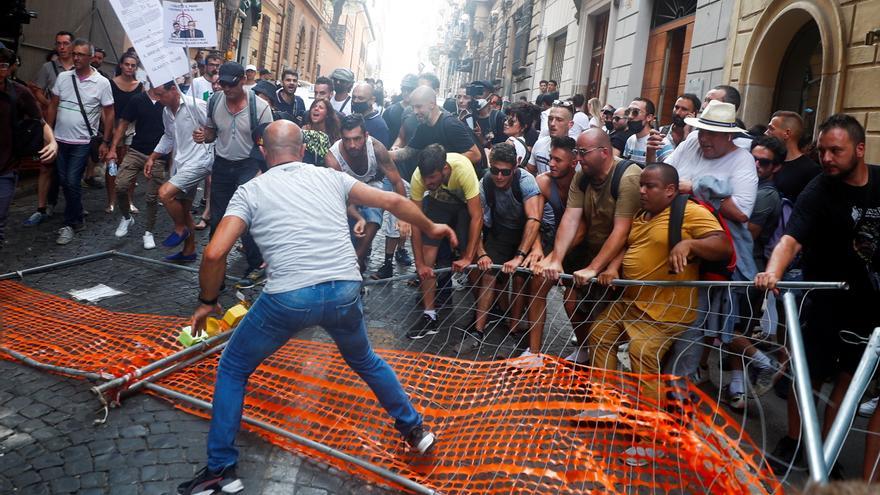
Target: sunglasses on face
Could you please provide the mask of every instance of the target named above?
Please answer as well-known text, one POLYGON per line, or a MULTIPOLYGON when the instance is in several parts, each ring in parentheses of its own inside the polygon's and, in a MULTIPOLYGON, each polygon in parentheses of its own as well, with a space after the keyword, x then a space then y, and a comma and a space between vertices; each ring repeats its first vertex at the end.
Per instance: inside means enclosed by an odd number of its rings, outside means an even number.
POLYGON ((625 111, 625 115, 629 117, 636 117, 640 115, 640 110, 636 108, 630 108, 625 111))
POLYGON ((509 118, 504 121, 505 126, 506 125, 509 126, 513 126, 517 124, 519 122, 514 118, 509 118))
POLYGON ((613 113, 613 111, 609 110, 602 110, 601 114, 602 113, 604 115, 612 115, 613 113))
POLYGON ((11 64, 9 63, 0 63, 0 70, 7 70, 10 68, 11 64))
POLYGON ((506 177, 511 175, 513 171, 512 169, 503 169, 495 167, 490 167, 490 171, 491 175, 500 175, 506 177))
POLYGON ((599 146, 587 149, 583 148, 577 148, 573 149, 573 152, 577 155, 583 157, 594 151, 598 149, 605 149, 605 147, 599 146))
POLYGON ((625 120, 626 118, 627 117, 615 116, 611 119, 614 121, 625 120))
POLYGON ((231 82, 219 81, 219 83, 220 87, 224 88, 233 87, 237 85, 238 83, 237 79, 235 82, 231 82))
POLYGON ((759 164, 759 166, 763 167, 767 167, 771 166, 774 162, 770 159, 766 158, 759 158, 755 157, 755 162, 759 164))

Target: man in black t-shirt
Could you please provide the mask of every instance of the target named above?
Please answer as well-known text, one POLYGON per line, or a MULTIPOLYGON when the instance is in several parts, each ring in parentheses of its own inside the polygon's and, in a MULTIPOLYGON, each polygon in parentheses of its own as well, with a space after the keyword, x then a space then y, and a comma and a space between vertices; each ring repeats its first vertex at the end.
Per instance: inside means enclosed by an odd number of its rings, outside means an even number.
MULTIPOLYGON (((828 404, 840 404, 865 347, 849 343, 859 338, 840 334, 845 331, 865 339, 880 322, 880 313, 875 310, 880 297, 880 166, 865 164, 865 130, 852 116, 836 113, 819 127, 818 148, 823 174, 811 181, 799 196, 784 235, 775 248, 764 272, 757 274, 755 282, 758 289, 773 289, 797 254, 803 252, 801 264, 806 281, 844 281, 850 286, 848 291, 814 291, 809 294, 810 303, 805 308, 803 319, 804 346, 814 389, 818 389, 828 377, 835 380, 828 404)), ((782 438, 769 459, 775 472, 783 472, 798 455, 798 440, 801 428, 795 394, 790 392, 788 402, 788 435, 782 438)), ((869 425, 871 441, 866 442, 865 466, 873 467, 880 451, 880 438, 874 438, 880 430, 880 412, 876 412, 869 425)), ((834 418, 836 410, 825 413, 826 429, 834 418)))
POLYGON ((459 153, 467 157, 478 169, 485 168, 485 164, 481 166, 482 153, 476 143, 476 135, 454 116, 440 109, 437 105, 435 91, 429 87, 421 86, 413 91, 410 97, 413 113, 419 123, 413 135, 409 140, 405 147, 390 152, 392 157, 395 162, 407 160, 415 156, 417 152, 432 144, 441 144, 447 152, 459 153))
POLYGON ((773 115, 768 125, 766 135, 776 137, 785 143, 787 151, 786 159, 781 169, 774 178, 774 184, 783 196, 793 202, 797 200, 798 196, 812 179, 823 171, 820 166, 801 152, 800 144, 804 131, 803 119, 799 114, 789 111, 777 111, 773 115))
MULTIPOLYGON (((147 159, 155 149, 164 132, 163 115, 163 108, 152 88, 146 92, 142 92, 132 98, 122 110, 110 149, 116 150, 130 123, 135 123, 135 135, 118 169, 116 184, 117 206, 121 219, 114 235, 120 238, 126 236, 130 228, 135 222, 131 214, 128 193, 129 188, 143 171, 147 159)), ((166 180, 166 160, 160 159, 155 161, 149 180, 149 185, 145 196, 147 207, 145 230, 143 237, 144 249, 155 249, 155 242, 153 236, 157 214, 158 196, 159 189, 166 180)))
POLYGON ((619 158, 623 153, 626 142, 632 133, 628 130, 628 119, 625 114, 626 108, 622 107, 614 111, 612 118, 613 130, 609 135, 614 151, 614 155, 619 158))
POLYGON ((389 106, 383 113, 382 117, 386 123, 393 143, 398 138, 402 124, 405 110, 409 105, 410 94, 418 86, 418 79, 416 75, 412 74, 408 74, 403 77, 400 85, 401 95, 401 100, 389 106))

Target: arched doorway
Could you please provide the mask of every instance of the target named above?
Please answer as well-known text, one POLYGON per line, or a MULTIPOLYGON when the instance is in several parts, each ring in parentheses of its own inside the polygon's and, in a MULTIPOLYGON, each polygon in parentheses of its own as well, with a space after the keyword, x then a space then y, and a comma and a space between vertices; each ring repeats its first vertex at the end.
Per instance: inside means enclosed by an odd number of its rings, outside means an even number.
POLYGON ((785 109, 800 112, 808 122, 807 133, 812 133, 815 125, 837 111, 841 107, 844 69, 844 36, 839 3, 832 0, 775 0, 761 13, 743 53, 739 80, 734 82, 741 90, 744 100, 740 114, 747 125, 766 123, 774 110, 785 109))
POLYGON ((818 25, 811 20, 797 32, 786 50, 780 69, 774 94, 773 110, 787 110, 797 112, 804 118, 805 127, 808 135, 815 126, 816 109, 818 104, 822 65, 822 50, 821 37, 818 25))

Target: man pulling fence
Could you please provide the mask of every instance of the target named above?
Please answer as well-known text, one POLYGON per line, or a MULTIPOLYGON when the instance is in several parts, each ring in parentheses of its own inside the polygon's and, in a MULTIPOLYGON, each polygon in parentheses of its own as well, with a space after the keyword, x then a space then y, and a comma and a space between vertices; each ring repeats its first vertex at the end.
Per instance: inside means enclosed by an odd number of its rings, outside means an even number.
POLYGON ((234 441, 240 427, 245 389, 248 379, 257 367, 303 328, 320 325, 332 336, 346 362, 371 388, 412 450, 423 453, 433 446, 435 437, 422 425, 422 417, 414 408, 390 367, 374 353, 368 341, 360 294, 361 278, 354 249, 350 241, 346 214, 347 202, 390 210, 395 216, 418 227, 421 232, 434 239, 448 238, 453 247, 458 242, 450 226, 432 223, 405 197, 368 186, 345 174, 301 163, 304 150, 300 128, 290 121, 277 121, 265 128, 262 149, 270 170, 239 187, 204 254, 200 274, 199 305, 192 317, 193 333, 200 335, 207 316, 220 310, 217 301, 226 265, 226 258, 238 238, 246 231, 250 232, 268 264, 268 281, 264 290, 235 331, 222 355, 217 374, 208 444, 208 464, 194 479, 179 486, 178 493, 185 494, 212 492, 236 493, 245 489, 235 472, 238 454, 234 441), (314 248, 322 246, 322 256, 314 256, 314 248))

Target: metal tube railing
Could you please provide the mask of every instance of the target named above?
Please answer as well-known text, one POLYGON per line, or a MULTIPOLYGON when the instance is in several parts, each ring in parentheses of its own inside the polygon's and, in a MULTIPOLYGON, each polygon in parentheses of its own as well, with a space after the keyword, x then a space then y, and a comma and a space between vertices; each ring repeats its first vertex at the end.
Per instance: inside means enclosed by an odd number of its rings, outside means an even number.
POLYGON ((70 259, 62 261, 15 271, 0 275, 0 280, 4 280, 16 278, 20 279, 27 275, 55 269, 67 267, 107 258, 117 253, 112 250, 110 250, 70 259))
POLYGON ((826 465, 822 447, 822 439, 820 434, 818 418, 812 392, 812 386, 806 359, 795 296, 792 292, 787 291, 782 295, 786 318, 786 326, 794 377, 794 384, 800 411, 802 429, 804 433, 804 442, 811 481, 821 484, 827 483, 828 466, 826 465))
POLYGON ((113 375, 101 373, 88 372, 71 368, 63 367, 40 362, 13 350, 4 347, 0 347, 0 352, 4 352, 27 365, 35 368, 53 372, 61 373, 73 376, 83 377, 90 380, 103 380, 112 379, 113 375))
MULTIPOLYGON (((428 495, 435 495, 436 491, 382 467, 340 451, 320 443, 285 430, 271 424, 242 415, 243 422, 281 436, 322 453, 329 455, 341 460, 358 466, 393 482, 416 493, 428 495)), ((152 383, 144 382, 143 387, 152 391, 208 411, 212 411, 212 404, 157 385, 152 383)))
POLYGON ((824 450, 824 457, 825 465, 830 468, 835 463, 849 432, 859 406, 859 401, 867 389, 880 357, 880 327, 874 329, 867 343, 866 348, 836 415, 825 441, 824 450))

